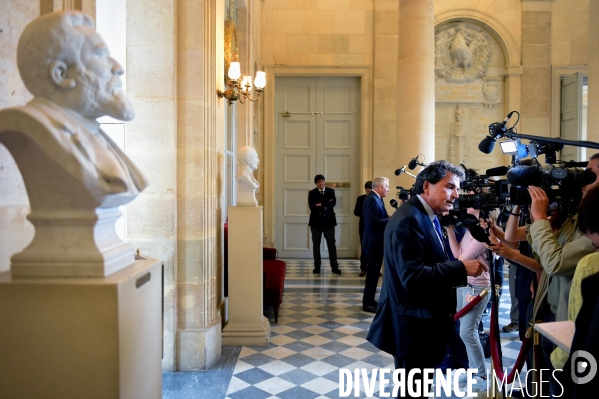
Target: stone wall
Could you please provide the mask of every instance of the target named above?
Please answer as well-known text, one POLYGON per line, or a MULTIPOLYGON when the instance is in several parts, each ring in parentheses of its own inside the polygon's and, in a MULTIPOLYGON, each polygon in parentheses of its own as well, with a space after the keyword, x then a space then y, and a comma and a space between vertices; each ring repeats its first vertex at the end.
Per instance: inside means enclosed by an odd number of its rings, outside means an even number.
MULTIPOLYGON (((34 230, 32 225, 25 218, 29 211, 29 203, 26 190, 20 173, 12 157, 6 148, 0 144, 0 272, 8 270, 10 266, 10 256, 22 250, 33 238, 34 230)), ((16 64, 16 50, 19 37, 26 25, 40 14, 39 0, 4 0, 2 6, 3 11, 0 15, 0 88, 0 109, 23 105, 32 98, 22 82, 16 64)))

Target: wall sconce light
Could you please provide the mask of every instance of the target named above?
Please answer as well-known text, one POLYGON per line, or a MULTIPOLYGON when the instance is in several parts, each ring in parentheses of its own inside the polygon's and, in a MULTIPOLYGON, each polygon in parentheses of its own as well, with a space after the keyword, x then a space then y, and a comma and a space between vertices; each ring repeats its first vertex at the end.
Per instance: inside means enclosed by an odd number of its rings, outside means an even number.
POLYGON ((230 106, 233 102, 239 100, 240 103, 244 103, 241 97, 242 94, 244 100, 257 101, 266 84, 265 72, 261 71, 257 71, 254 81, 254 87, 257 94, 256 98, 252 99, 249 95, 252 84, 252 77, 240 74, 240 62, 232 61, 228 71, 229 80, 227 84, 230 88, 223 92, 217 89, 217 94, 219 98, 226 98, 230 106))

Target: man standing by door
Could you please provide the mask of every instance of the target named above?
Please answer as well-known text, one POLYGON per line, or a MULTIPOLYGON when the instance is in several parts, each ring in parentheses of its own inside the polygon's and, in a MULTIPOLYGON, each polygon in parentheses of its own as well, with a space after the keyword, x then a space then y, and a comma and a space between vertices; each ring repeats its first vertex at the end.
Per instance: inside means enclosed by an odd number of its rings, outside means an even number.
POLYGON ((319 274, 321 265, 320 243, 323 233, 326 240, 332 272, 339 275, 342 274, 338 267, 335 237, 336 216, 333 208, 336 204, 335 189, 325 187, 325 178, 322 174, 315 175, 314 182, 317 187, 309 192, 308 201, 310 212, 309 224, 312 236, 314 263, 313 274, 319 274))
POLYGON ((383 200, 389 190, 389 179, 385 177, 375 177, 372 182, 372 191, 365 197, 363 209, 365 227, 362 242, 362 247, 366 254, 368 261, 368 266, 363 297, 363 311, 376 313, 377 305, 375 299, 376 289, 378 282, 384 254, 384 232, 389 219, 383 200))

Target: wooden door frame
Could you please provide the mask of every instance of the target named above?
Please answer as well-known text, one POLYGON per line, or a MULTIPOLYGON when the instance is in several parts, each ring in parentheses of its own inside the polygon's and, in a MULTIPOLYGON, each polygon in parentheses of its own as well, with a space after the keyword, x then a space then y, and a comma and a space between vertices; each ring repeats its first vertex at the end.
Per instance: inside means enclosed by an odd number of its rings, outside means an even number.
POLYGON ((356 77, 360 79, 360 121, 358 137, 360 141, 358 164, 360 181, 367 181, 372 177, 373 169, 373 131, 372 108, 373 101, 372 92, 372 67, 362 67, 342 66, 336 67, 282 66, 265 66, 267 81, 264 96, 264 133, 262 142, 263 166, 264 164, 262 190, 264 211, 264 240, 266 246, 275 246, 276 238, 276 189, 275 185, 276 179, 276 145, 275 136, 277 117, 275 110, 275 79, 283 77, 307 77, 311 78, 326 77, 356 77))

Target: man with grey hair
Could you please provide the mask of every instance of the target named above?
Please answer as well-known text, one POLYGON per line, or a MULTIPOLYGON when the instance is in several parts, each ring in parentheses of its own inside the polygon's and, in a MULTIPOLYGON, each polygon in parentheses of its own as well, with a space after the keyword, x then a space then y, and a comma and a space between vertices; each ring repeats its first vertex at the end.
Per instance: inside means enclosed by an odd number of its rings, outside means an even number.
POLYGON ((32 21, 24 30, 19 40, 17 51, 17 62, 20 74, 26 87, 36 97, 25 106, 15 109, 15 117, 34 121, 45 129, 30 129, 26 132, 31 140, 41 148, 47 156, 58 164, 71 176, 81 182, 101 207, 123 205, 137 196, 148 184, 145 177, 100 127, 96 119, 106 115, 125 121, 133 120, 134 112, 132 104, 123 91, 120 77, 124 72, 120 64, 111 57, 106 44, 95 30, 93 21, 82 12, 68 11, 47 14, 32 21))
MULTIPOLYGON (((398 209, 391 218, 384 232, 384 277, 378 308, 367 337, 374 346, 393 355, 396 369, 405 369, 407 375, 412 369, 434 368, 443 360, 446 350, 448 337, 455 333, 453 316, 456 311, 456 286, 465 285, 469 276, 478 276, 489 269, 478 260, 449 261, 437 215, 452 209, 460 185, 464 178, 464 170, 446 161, 436 161, 427 166, 417 175, 413 196, 398 209)), ((413 384, 422 383, 422 379, 413 384)))
POLYGON ((383 200, 389 190, 389 179, 385 177, 377 177, 372 180, 372 190, 365 198, 363 207, 364 223, 364 231, 362 241, 362 247, 366 254, 368 261, 368 268, 366 276, 363 297, 363 311, 374 313, 376 312, 377 302, 375 301, 376 289, 379 279, 381 266, 383 261, 383 234, 389 219, 383 200))

